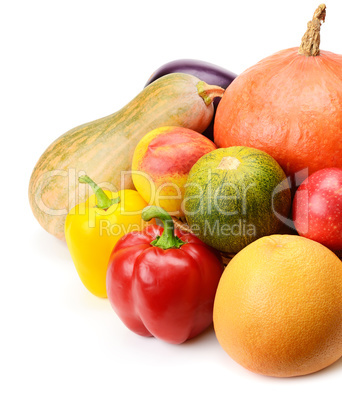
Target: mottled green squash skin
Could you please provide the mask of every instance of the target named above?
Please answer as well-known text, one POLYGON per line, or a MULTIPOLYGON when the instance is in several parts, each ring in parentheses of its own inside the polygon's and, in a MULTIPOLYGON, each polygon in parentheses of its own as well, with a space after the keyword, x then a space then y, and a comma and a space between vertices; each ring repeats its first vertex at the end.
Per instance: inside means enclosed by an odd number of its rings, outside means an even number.
POLYGON ((284 219, 288 217, 291 204, 291 195, 288 182, 284 172, 276 161, 265 152, 249 147, 236 146, 228 148, 220 148, 205 155, 192 167, 187 180, 183 206, 187 222, 195 234, 204 242, 220 251, 233 254, 238 252, 250 243, 260 237, 277 233, 283 226, 282 220, 277 218, 277 213, 284 219))
POLYGON ((122 188, 133 188, 130 172, 122 176, 123 172, 130 171, 132 158, 135 147, 142 137, 150 131, 161 126, 180 126, 189 128, 202 133, 211 122, 213 115, 213 103, 207 105, 200 95, 196 86, 200 80, 193 76, 181 73, 166 75, 155 81, 145 88, 129 103, 119 111, 108 116, 77 127, 65 133, 50 145, 39 159, 32 173, 29 185, 29 199, 32 210, 36 218, 43 228, 58 238, 64 239, 64 224, 67 213, 76 204, 84 202, 88 195, 84 184, 78 185, 78 177, 84 174, 89 175, 97 184, 105 186, 108 190, 116 191, 122 188))

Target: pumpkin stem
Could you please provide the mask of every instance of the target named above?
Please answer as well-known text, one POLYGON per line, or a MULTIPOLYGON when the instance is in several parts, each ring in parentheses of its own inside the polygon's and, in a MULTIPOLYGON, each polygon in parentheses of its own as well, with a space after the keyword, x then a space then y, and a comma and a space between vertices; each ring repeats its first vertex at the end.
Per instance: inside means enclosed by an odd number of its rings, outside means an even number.
POLYGON ((319 5, 314 14, 312 21, 307 22, 307 30, 302 38, 302 41, 298 53, 302 55, 309 56, 316 56, 320 54, 320 48, 319 50, 320 42, 320 33, 321 21, 325 22, 326 12, 326 5, 324 4, 319 5))
POLYGON ((203 81, 198 81, 197 86, 198 94, 202 97, 204 101, 207 106, 211 104, 216 97, 222 97, 225 91, 225 89, 215 85, 210 85, 206 83, 203 81))

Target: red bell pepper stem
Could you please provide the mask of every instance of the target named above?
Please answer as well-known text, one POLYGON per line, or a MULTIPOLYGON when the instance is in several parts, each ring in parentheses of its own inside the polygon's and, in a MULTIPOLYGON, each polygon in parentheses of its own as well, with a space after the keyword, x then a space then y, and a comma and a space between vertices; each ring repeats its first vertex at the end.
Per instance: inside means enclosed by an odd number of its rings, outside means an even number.
POLYGON ((156 239, 151 242, 151 245, 157 247, 161 248, 165 250, 172 248, 179 248, 186 243, 177 237, 174 233, 174 224, 172 219, 170 215, 163 209, 159 207, 155 206, 149 206, 144 208, 142 212, 142 216, 143 220, 148 221, 153 218, 157 218, 161 220, 163 224, 164 229, 162 235, 156 237, 156 239))
POLYGON ((106 194, 89 176, 85 175, 79 177, 78 181, 81 183, 85 183, 90 185, 94 192, 97 200, 97 204, 96 207, 104 210, 108 209, 111 205, 116 204, 120 202, 120 197, 118 197, 114 199, 110 199, 106 194))

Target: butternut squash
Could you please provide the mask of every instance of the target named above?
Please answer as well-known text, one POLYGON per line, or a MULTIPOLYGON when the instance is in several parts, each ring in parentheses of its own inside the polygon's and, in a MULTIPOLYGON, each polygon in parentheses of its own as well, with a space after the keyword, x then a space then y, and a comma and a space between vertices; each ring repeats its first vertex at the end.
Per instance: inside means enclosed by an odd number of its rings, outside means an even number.
POLYGON ((150 131, 161 126, 177 126, 186 127, 202 133, 212 121, 214 109, 212 102, 215 97, 223 95, 224 89, 216 86, 208 85, 194 76, 183 73, 172 73, 164 76, 147 86, 130 102, 120 110, 110 115, 72 129, 61 136, 52 143, 41 156, 33 170, 29 185, 29 200, 34 216, 45 230, 60 239, 64 239, 64 223, 68 211, 77 204, 85 201, 87 197, 85 185, 78 183, 78 176, 86 174, 100 185, 114 191, 124 188, 133 188, 130 171, 134 149, 142 137, 150 131))

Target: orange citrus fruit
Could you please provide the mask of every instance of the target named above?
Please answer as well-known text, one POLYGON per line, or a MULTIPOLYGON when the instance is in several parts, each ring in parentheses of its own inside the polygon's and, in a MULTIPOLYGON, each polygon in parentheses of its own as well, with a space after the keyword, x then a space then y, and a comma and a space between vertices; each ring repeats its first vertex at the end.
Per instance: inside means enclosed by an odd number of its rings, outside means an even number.
POLYGON ((232 259, 224 271, 218 286, 214 304, 214 328, 219 343, 232 359, 249 370, 260 374, 278 377, 287 377, 303 375, 318 371, 330 365, 342 356, 342 261, 331 251, 317 242, 295 235, 273 235, 261 238, 247 246, 232 259))

